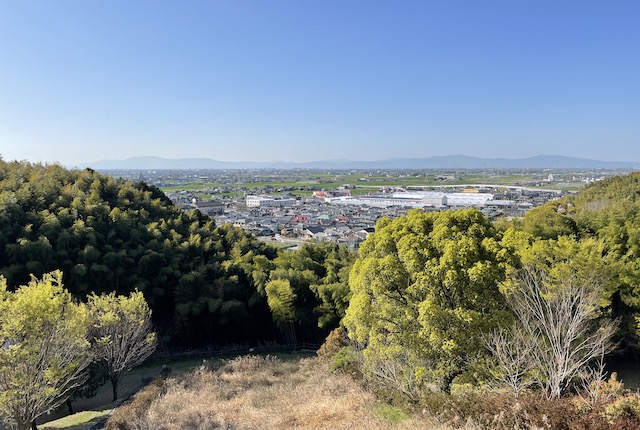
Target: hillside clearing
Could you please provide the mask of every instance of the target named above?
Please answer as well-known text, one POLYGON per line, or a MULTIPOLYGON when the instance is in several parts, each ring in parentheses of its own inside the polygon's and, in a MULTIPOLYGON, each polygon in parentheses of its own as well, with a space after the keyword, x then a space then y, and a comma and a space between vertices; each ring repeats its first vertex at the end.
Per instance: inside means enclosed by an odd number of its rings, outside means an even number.
POLYGON ((380 405, 372 394, 366 391, 346 375, 328 373, 324 364, 316 359, 298 359, 283 361, 272 357, 244 356, 232 360, 204 364, 192 372, 168 378, 161 387, 154 383, 138 394, 131 403, 117 409, 108 423, 107 429, 152 429, 163 430, 224 428, 229 429, 354 429, 411 429, 415 428, 448 429, 429 417, 411 416, 396 408, 380 405))

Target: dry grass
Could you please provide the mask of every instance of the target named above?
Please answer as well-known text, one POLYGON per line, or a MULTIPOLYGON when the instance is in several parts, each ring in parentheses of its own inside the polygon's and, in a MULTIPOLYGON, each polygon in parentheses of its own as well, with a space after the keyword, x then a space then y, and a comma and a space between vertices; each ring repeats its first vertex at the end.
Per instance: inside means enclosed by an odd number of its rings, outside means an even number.
POLYGON ((156 394, 148 409, 129 414, 127 425, 112 428, 137 430, 232 429, 414 429, 450 429, 433 420, 422 416, 413 417, 400 413, 389 413, 388 409, 381 408, 374 396, 363 389, 348 376, 329 373, 324 364, 315 359, 307 359, 284 361, 270 357, 245 356, 212 365, 204 365, 189 374, 169 378, 165 383, 162 394, 156 394))

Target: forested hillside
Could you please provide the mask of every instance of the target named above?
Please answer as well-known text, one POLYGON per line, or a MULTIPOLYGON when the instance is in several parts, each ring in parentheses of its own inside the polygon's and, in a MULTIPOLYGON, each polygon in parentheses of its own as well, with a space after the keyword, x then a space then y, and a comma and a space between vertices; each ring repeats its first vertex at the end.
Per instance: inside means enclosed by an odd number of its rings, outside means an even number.
POLYGON ((638 348, 640 307, 640 172, 593 183, 576 195, 562 198, 530 211, 521 223, 515 223, 517 227, 539 239, 556 239, 562 235, 569 235, 580 241, 592 239, 600 249, 601 258, 608 264, 612 278, 607 297, 609 304, 607 310, 612 318, 621 320, 619 338, 622 342, 621 349, 630 352, 638 348))
POLYGON ((304 248, 300 251, 277 257, 276 250, 258 241, 244 230, 230 226, 218 226, 197 211, 186 214, 175 208, 159 189, 145 184, 117 179, 89 170, 67 170, 58 165, 46 165, 0 161, 0 274, 6 278, 10 287, 26 283, 31 275, 38 277, 57 269, 63 270, 63 284, 76 298, 82 300, 91 293, 142 291, 150 306, 163 343, 172 345, 195 346, 249 342, 283 341, 282 325, 286 322, 288 336, 304 336, 299 340, 318 341, 332 325, 336 325, 346 305, 346 277, 351 256, 332 245, 304 248), (282 312, 293 306, 292 316, 282 317, 282 312))

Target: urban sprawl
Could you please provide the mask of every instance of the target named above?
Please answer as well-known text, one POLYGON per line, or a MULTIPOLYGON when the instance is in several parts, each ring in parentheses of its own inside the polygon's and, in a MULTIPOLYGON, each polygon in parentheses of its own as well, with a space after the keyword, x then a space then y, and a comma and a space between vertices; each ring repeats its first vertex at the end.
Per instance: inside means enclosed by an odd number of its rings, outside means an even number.
MULTIPOLYGON (((356 247, 373 231, 377 220, 383 217, 395 218, 412 209, 435 211, 474 207, 490 218, 523 216, 528 210, 573 191, 552 188, 550 184, 562 181, 572 182, 580 185, 621 172, 587 172, 576 176, 576 172, 541 173, 539 179, 510 184, 449 184, 457 179, 457 174, 435 175, 439 184, 431 186, 411 185, 392 185, 363 189, 366 176, 358 179, 358 185, 328 183, 309 180, 309 172, 287 172, 269 181, 250 171, 204 172, 182 171, 126 171, 110 173, 120 176, 144 180, 162 188, 175 205, 185 211, 198 210, 214 219, 218 225, 229 223, 251 231, 263 240, 293 247, 307 240, 332 241, 356 247), (217 187, 186 187, 194 183, 223 183, 217 187), (295 185, 265 185, 260 182, 277 182, 277 179, 290 184, 295 180, 295 185), (186 189, 180 189, 182 183, 186 189)), ((395 172, 390 182, 408 174, 395 172)))

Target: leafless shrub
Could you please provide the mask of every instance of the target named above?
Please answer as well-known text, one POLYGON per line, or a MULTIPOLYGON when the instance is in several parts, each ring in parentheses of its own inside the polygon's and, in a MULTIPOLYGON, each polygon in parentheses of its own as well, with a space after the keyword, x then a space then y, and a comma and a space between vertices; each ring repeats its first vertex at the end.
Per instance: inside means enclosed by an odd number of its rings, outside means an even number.
POLYGON ((611 339, 616 329, 616 322, 604 321, 599 325, 595 319, 602 281, 594 277, 589 284, 570 273, 563 279, 552 282, 546 270, 532 265, 525 265, 512 276, 516 289, 506 297, 517 318, 517 323, 524 336, 529 339, 533 348, 530 356, 540 383, 550 397, 557 398, 565 391, 573 379, 585 371, 590 363, 601 358, 613 348, 611 339))
POLYGON ((578 392, 578 397, 581 404, 587 406, 590 410, 594 409, 597 405, 607 403, 623 394, 624 390, 624 384, 617 380, 617 373, 612 373, 608 380, 606 377, 607 373, 605 370, 604 359, 600 358, 597 362, 596 365, 584 370, 580 376, 582 381, 581 388, 578 392))
POLYGON ((413 363, 409 358, 407 349, 399 355, 395 357, 386 357, 375 360, 370 360, 367 365, 367 370, 365 374, 368 382, 377 390, 386 391, 390 390, 401 394, 413 402, 420 400, 423 389, 423 380, 419 377, 419 373, 413 363))
POLYGON ((252 355, 244 355, 224 362, 224 364, 219 371, 226 372, 236 373, 249 372, 254 372, 271 366, 279 361, 277 357, 268 355, 264 356, 252 355))
POLYGON ((534 344, 516 324, 507 329, 499 329, 483 337, 484 343, 494 359, 496 364, 495 368, 490 369, 490 372, 501 388, 506 386, 517 398, 521 392, 533 384, 532 372, 535 370, 535 361, 533 357, 534 351, 534 344))

